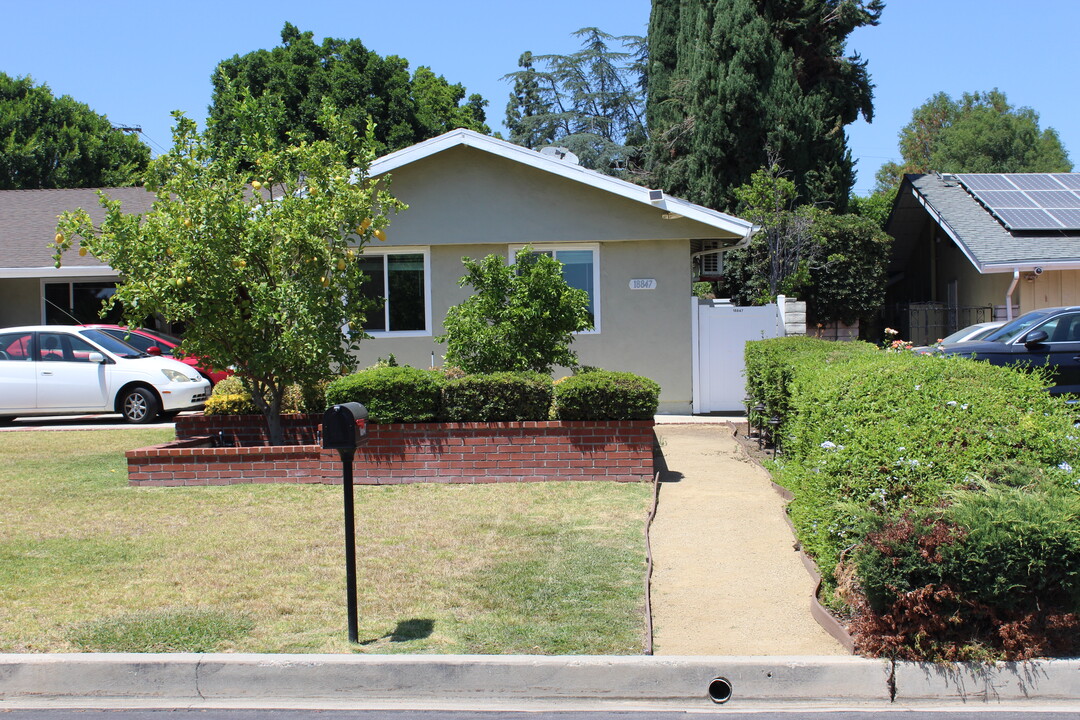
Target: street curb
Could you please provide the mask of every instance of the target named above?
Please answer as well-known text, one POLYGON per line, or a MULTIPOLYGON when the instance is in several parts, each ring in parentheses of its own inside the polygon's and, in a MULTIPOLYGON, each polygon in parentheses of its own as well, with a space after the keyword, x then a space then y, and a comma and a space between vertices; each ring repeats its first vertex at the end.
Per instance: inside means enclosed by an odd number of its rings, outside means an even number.
POLYGON ((432 703, 531 702, 612 702, 715 707, 710 688, 723 694, 723 683, 713 684, 718 677, 727 681, 730 697, 725 707, 814 703, 881 705, 929 703, 992 704, 1080 699, 1080 660, 1047 660, 993 665, 896 663, 855 657, 821 657, 467 656, 453 655, 431 656, 196 654, 0 654, 0 705, 29 701, 94 701, 217 703, 238 702, 275 704, 298 700, 345 703, 397 702, 432 703))

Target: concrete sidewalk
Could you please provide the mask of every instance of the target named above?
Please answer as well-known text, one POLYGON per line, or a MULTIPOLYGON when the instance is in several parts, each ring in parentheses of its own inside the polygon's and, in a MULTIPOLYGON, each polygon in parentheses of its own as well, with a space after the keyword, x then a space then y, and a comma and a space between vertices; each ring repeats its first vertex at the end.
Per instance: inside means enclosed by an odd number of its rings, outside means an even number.
POLYGON ((785 517, 785 503, 773 488, 768 473, 747 457, 732 436, 732 426, 725 424, 661 424, 655 428, 667 469, 663 471, 656 515, 650 533, 653 554, 652 603, 655 655, 843 655, 850 654, 812 618, 811 600, 816 584, 804 567, 785 517))

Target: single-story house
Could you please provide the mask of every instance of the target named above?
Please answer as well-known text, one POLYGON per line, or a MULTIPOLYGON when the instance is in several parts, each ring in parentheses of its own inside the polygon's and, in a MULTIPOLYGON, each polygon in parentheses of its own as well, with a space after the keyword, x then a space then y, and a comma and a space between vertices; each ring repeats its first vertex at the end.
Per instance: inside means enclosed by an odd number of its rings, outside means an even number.
MULTIPOLYGON (((410 206, 408 210, 391 218, 386 241, 367 245, 361 262, 387 301, 382 315, 370 318, 357 362, 362 367, 393 354, 399 363, 422 367, 441 364, 445 346, 435 342, 449 308, 465 300, 471 289, 457 284, 465 273, 462 258, 496 254, 509 259, 525 243, 562 261, 567 281, 589 293, 595 328, 577 335, 572 346, 582 364, 643 374, 661 384, 661 413, 690 413, 693 394, 691 259, 746 245, 756 228, 749 222, 587 169, 554 155, 538 152, 467 130, 456 130, 380 158, 370 168, 371 177, 390 176, 392 193, 410 206)), ((53 240, 57 213, 80 206, 95 212, 97 201, 92 190, 0 191, 0 326, 32 322, 71 322, 52 310, 54 304, 78 311, 83 298, 108 289, 116 278, 109 268, 69 252, 60 271, 53 268, 47 245, 53 240)), ((128 212, 145 212, 153 198, 142 189, 108 189, 128 212)))
POLYGON ((885 230, 895 239, 890 265, 885 323, 900 330, 904 338, 919 343, 932 342, 957 329, 976 322, 1007 319, 1043 307, 1080 304, 1080 173, 1018 173, 1010 174, 937 174, 905 175, 885 230))

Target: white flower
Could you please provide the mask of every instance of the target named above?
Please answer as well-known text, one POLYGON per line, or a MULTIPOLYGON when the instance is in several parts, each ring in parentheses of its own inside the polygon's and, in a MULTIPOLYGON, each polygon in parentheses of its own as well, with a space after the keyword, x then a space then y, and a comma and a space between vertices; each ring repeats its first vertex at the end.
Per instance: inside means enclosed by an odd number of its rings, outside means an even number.
POLYGON ((1070 464, 1066 461, 1062 461, 1057 467, 1067 473, 1072 473, 1072 468, 1070 464))
POLYGON ((948 401, 946 404, 946 406, 953 407, 957 405, 958 403, 955 401, 948 401))
POLYGON ((826 441, 822 443, 821 442, 820 447, 829 451, 836 449, 836 444, 830 441, 826 441))

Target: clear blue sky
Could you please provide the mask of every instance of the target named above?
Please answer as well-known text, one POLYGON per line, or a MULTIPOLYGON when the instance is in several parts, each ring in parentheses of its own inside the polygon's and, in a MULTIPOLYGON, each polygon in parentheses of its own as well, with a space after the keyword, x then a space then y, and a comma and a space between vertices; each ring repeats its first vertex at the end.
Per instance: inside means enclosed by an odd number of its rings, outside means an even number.
MULTIPOLYGON (((179 108, 202 123, 210 97, 210 76, 218 60, 278 44, 285 20, 321 37, 360 38, 370 50, 406 57, 413 68, 422 64, 488 99, 489 125, 500 129, 510 86, 499 78, 515 69, 520 52, 565 53, 578 49, 572 31, 593 25, 613 34, 644 34, 648 19, 650 0, 546 0, 541 3, 432 0, 312 0, 300 3, 275 0, 163 3, 122 0, 96 4, 83 0, 0 1, 6 28, 0 48, 0 71, 47 83, 56 94, 69 94, 118 124, 141 126, 156 152, 170 143, 171 110, 179 108)), ((873 174, 883 161, 899 158, 895 138, 915 107, 940 90, 957 97, 963 92, 1000 88, 1014 105, 1032 107, 1040 114, 1042 127, 1055 127, 1074 161, 1080 163, 1080 94, 1078 90, 1080 0, 1040 0, 1023 4, 1013 0, 888 0, 880 26, 855 31, 848 48, 867 59, 875 87, 875 121, 849 126, 850 148, 858 161, 856 191, 863 195, 873 187, 873 174)))

